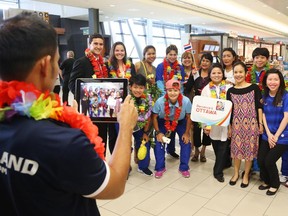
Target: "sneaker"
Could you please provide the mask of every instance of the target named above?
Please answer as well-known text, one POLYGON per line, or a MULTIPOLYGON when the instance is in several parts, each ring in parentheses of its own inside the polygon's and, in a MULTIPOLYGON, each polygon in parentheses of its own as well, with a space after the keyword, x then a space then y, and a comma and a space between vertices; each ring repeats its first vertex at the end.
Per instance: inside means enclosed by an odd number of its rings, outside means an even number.
POLYGON ((169 155, 176 159, 179 159, 179 155, 175 152, 168 152, 169 155))
POLYGON ((189 170, 183 171, 179 170, 179 171, 182 175, 184 178, 189 178, 190 177, 190 173, 189 170))
POLYGON ((142 169, 142 170, 138 168, 138 172, 142 173, 148 176, 153 176, 153 172, 148 168, 142 169))
POLYGON ((155 178, 156 178, 160 179, 166 171, 165 167, 164 169, 160 171, 156 171, 155 174, 155 178))
POLYGON ((279 179, 281 183, 284 183, 288 181, 288 176, 283 175, 279 175, 279 179))

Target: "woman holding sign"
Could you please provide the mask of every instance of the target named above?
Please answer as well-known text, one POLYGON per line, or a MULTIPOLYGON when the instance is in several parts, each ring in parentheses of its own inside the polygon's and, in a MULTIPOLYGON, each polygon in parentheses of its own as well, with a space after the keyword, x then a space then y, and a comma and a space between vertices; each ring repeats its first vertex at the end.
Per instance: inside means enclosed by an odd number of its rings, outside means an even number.
MULTIPOLYGON (((228 126, 222 126, 212 125, 210 130, 210 127, 204 127, 204 133, 210 136, 216 159, 213 169, 213 174, 216 179, 220 182, 224 182, 223 170, 224 168, 227 156, 229 154, 227 150, 228 150, 227 146, 228 144, 227 140, 228 136, 228 126)), ((226 84, 224 75, 224 71, 220 63, 215 63, 209 70, 208 75, 211 81, 206 85, 202 91, 201 96, 209 97, 218 99, 226 100, 226 94, 228 89, 233 86, 230 84, 226 84)), ((219 100, 217 104, 216 110, 224 111, 223 102, 219 100)))
POLYGON ((233 66, 235 85, 234 87, 229 89, 227 93, 227 99, 233 102, 233 107, 231 119, 231 124, 229 127, 229 136, 231 136, 231 156, 234 160, 234 174, 229 183, 231 185, 235 185, 239 177, 239 171, 241 163, 241 160, 245 159, 245 169, 242 182, 240 186, 244 188, 248 187, 249 183, 249 174, 252 164, 253 158, 257 158, 258 148, 258 142, 259 136, 263 131, 262 109, 261 98, 261 93, 259 87, 255 84, 247 83, 245 80, 247 69, 246 65, 242 62, 236 62, 233 66))

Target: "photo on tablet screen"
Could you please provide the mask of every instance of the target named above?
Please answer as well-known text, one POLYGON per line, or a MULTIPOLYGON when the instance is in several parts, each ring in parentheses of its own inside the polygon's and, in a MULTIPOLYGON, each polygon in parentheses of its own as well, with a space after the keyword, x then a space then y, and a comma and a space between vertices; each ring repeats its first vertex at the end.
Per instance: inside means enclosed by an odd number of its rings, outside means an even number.
POLYGON ((76 80, 76 100, 78 104, 78 111, 83 114, 89 116, 93 122, 117 122, 117 114, 120 110, 120 106, 123 101, 127 95, 128 89, 127 90, 128 83, 128 79, 110 78, 93 79, 91 78, 81 78, 76 80))

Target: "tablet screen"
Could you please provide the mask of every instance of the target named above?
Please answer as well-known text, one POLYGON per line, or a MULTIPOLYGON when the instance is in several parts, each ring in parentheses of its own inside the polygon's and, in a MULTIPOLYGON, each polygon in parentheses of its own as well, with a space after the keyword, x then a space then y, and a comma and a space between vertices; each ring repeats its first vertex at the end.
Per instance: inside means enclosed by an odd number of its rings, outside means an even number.
POLYGON ((98 79, 86 78, 81 78, 76 80, 76 100, 78 104, 78 111, 83 114, 89 116, 93 122, 117 122, 117 114, 120 110, 120 106, 123 101, 127 95, 128 91, 128 79, 110 78, 102 78, 98 79))

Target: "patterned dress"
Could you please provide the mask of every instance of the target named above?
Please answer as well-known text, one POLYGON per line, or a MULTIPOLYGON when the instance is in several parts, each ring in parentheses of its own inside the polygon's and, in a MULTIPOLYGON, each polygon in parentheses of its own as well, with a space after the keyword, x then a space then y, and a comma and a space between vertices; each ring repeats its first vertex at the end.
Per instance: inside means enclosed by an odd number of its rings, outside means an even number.
POLYGON ((231 118, 232 120, 232 126, 231 149, 231 156, 232 158, 249 160, 250 161, 257 157, 258 149, 259 130, 258 119, 258 109, 261 108, 262 110, 262 104, 260 103, 261 97, 261 93, 259 88, 255 83, 245 88, 239 89, 234 87, 229 89, 227 93, 227 100, 232 101, 233 105, 233 110, 231 118))

